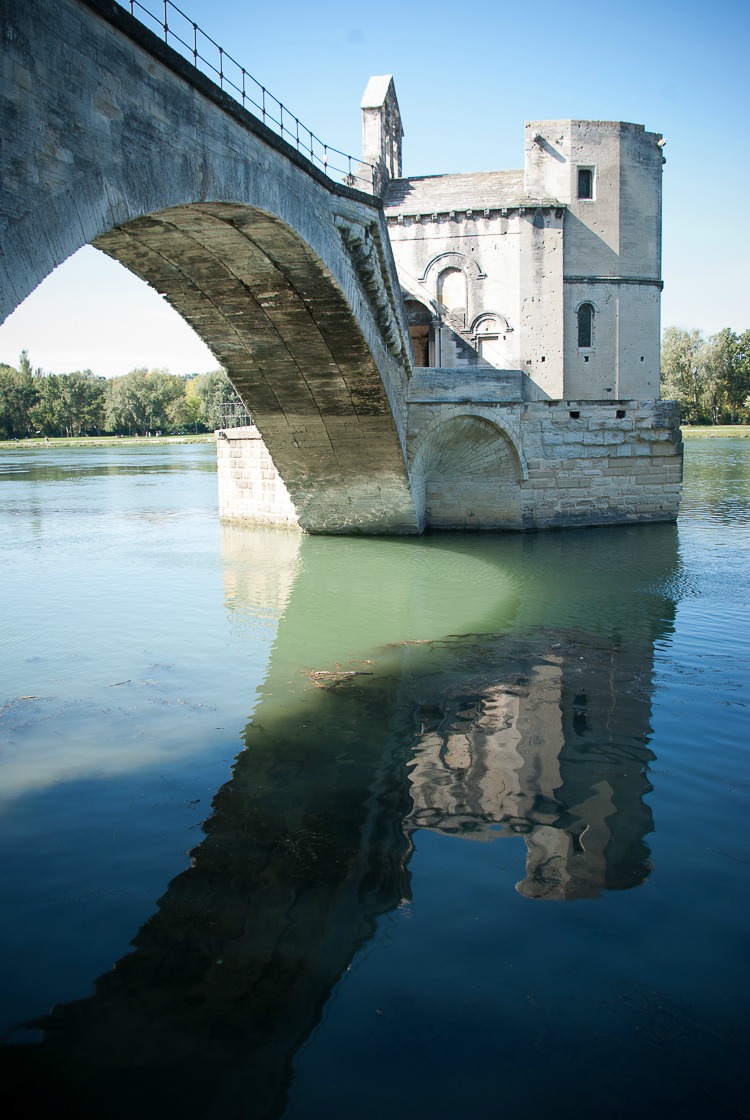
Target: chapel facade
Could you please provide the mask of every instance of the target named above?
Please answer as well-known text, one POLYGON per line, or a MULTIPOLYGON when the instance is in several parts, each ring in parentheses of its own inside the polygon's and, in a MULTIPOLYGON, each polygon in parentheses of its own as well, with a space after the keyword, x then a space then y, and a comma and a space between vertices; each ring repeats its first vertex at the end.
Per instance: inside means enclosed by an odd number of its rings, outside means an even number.
POLYGON ((521 400, 580 400, 657 399, 659 392, 663 137, 636 124, 601 121, 534 121, 526 124, 523 169, 403 178, 401 174, 402 125, 392 77, 371 78, 363 99, 363 163, 377 168, 375 190, 383 196, 390 239, 405 301, 415 367, 471 372, 477 378, 492 369, 515 374, 515 396, 521 400))

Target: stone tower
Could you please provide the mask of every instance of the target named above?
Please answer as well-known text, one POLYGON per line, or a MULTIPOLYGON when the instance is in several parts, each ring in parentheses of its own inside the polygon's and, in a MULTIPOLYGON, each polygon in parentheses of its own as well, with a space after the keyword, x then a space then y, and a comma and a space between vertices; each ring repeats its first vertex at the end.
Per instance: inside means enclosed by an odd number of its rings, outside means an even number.
POLYGON ((661 287, 662 138, 639 125, 617 122, 582 121, 545 121, 526 124, 524 186, 528 196, 553 196, 565 205, 563 249, 563 318, 564 380, 562 396, 581 399, 658 398, 659 392, 660 295, 661 287))

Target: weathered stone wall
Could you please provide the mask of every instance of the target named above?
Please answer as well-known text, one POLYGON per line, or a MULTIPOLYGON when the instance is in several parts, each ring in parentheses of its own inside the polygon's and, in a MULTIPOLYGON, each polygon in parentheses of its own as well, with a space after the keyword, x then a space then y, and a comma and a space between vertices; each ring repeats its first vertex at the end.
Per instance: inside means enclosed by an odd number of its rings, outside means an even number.
POLYGON ((674 402, 642 401, 593 402, 587 400, 552 402, 524 406, 519 421, 528 474, 523 484, 523 524, 528 528, 675 520, 677 516, 682 483, 682 447, 678 411, 674 402))
POLYGON ((483 366, 525 374, 525 399, 563 396, 563 207, 525 199, 519 172, 498 172, 476 175, 456 175, 397 181, 390 184, 384 201, 389 233, 403 290, 434 314, 431 366, 470 371, 481 380, 483 366), (450 271, 461 275, 464 287, 462 305, 446 306, 440 282, 450 271))
POLYGON ((388 228, 404 293, 432 315, 429 366, 479 370, 484 365, 524 374, 524 399, 613 400, 658 398, 659 376, 662 157, 659 136, 635 124, 596 121, 535 121, 526 125, 525 170, 419 177, 388 182, 384 198, 388 228), (593 308, 593 337, 584 345, 578 335, 578 310, 583 303, 593 308), (578 171, 583 168, 590 174, 590 197, 579 197, 578 171))

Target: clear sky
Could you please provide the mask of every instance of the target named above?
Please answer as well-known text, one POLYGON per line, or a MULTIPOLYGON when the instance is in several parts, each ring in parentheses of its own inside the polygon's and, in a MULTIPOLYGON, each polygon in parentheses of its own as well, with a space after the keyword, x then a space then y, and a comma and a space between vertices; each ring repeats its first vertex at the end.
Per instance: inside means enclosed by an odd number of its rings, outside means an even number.
MULTIPOLYGON (((727 325, 739 331, 750 327, 750 64, 750 3, 746 0, 717 0, 713 3, 639 0, 626 5, 580 0, 573 4, 538 0, 528 5, 476 0, 465 7, 454 2, 354 4, 349 0, 289 0, 279 5, 253 5, 244 0, 179 0, 180 7, 319 135, 334 146, 358 155, 361 143, 359 100, 370 75, 393 73, 404 122, 404 175, 522 167, 524 123, 528 119, 595 119, 632 121, 665 136, 664 200, 663 325, 695 327, 710 335, 727 325)), ((106 375, 121 374, 137 366, 161 366, 179 374, 215 368, 217 361, 163 300, 119 266, 88 246, 55 271, 0 328, 0 360, 16 365, 21 348, 28 349, 32 364, 57 373, 85 367, 106 375)), ((158 0, 142 0, 157 11, 158 0)))

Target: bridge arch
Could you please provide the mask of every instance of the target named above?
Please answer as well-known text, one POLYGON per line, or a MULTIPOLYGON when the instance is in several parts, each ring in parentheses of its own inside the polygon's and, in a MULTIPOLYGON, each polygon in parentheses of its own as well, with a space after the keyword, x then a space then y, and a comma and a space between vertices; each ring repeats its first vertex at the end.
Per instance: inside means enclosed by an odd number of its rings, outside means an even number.
POLYGON ((97 238, 94 244, 159 290, 207 344, 227 372, 254 421, 293 502, 300 525, 310 531, 392 530, 394 486, 387 476, 404 476, 403 457, 380 371, 352 307, 325 265, 298 233, 270 213, 243 204, 202 203, 168 209, 136 219, 97 238), (381 490, 368 496, 371 478, 379 475, 381 490))
POLYGON ((225 368, 254 419, 291 496, 302 527, 311 531, 416 532, 417 524, 405 461, 406 387, 410 370, 410 347, 399 287, 380 202, 327 178, 124 11, 107 0, 55 0, 55 19, 49 20, 50 0, 31 0, 16 7, 6 45, 16 64, 29 72, 23 98, 14 99, 0 86, 3 116, 10 124, 1 152, 3 254, 0 260, 0 319, 6 317, 56 266, 90 242, 158 289, 199 334, 225 368))
POLYGON ((491 419, 478 413, 459 413, 449 418, 435 421, 424 430, 415 449, 411 470, 420 517, 424 526, 446 529, 522 529, 522 483, 527 474, 526 465, 511 433, 495 418, 491 419))

